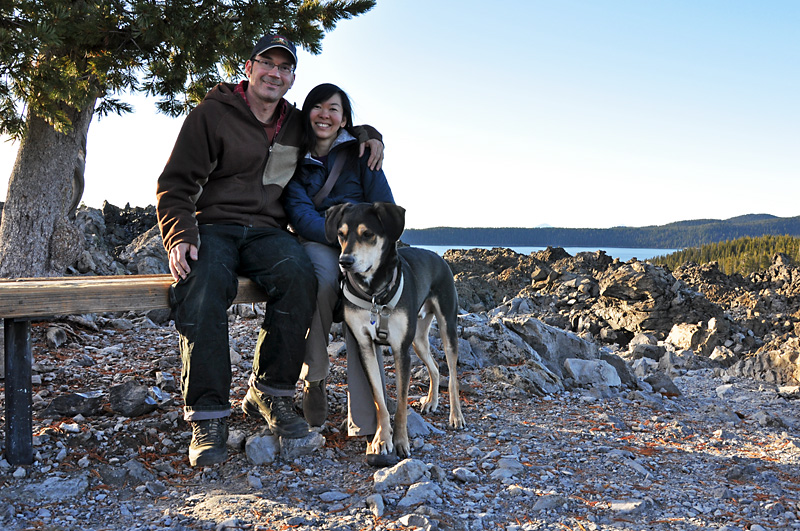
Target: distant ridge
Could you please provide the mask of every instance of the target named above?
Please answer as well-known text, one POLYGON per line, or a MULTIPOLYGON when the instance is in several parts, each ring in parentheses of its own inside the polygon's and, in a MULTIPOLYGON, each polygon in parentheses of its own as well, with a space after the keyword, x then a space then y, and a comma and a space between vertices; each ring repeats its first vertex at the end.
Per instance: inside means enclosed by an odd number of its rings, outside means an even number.
POLYGON ((748 214, 723 220, 713 219, 703 219, 680 221, 658 226, 634 227, 616 227, 605 229, 544 227, 530 228, 475 228, 439 227, 424 229, 406 229, 401 240, 412 245, 532 247, 556 246, 563 247, 611 247, 680 249, 745 237, 757 237, 767 235, 786 235, 800 237, 800 217, 782 218, 767 214, 748 214))

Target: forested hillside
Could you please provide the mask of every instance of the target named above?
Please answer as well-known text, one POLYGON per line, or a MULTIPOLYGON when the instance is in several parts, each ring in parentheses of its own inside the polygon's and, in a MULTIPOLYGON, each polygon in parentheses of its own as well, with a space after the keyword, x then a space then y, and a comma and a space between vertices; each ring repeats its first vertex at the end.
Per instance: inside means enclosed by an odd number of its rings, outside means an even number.
POLYGON ((470 228, 442 227, 423 229, 407 229, 403 235, 403 242, 413 245, 502 246, 507 247, 539 246, 580 247, 616 247, 682 249, 747 237, 774 236, 784 235, 800 237, 800 217, 782 218, 765 214, 753 214, 723 220, 705 219, 682 221, 659 226, 635 227, 615 227, 607 229, 577 228, 470 228))
POLYGON ((796 262, 800 260, 800 238, 785 235, 781 236, 773 236, 769 235, 756 238, 746 237, 730 241, 718 242, 685 249, 665 256, 656 257, 650 260, 654 263, 667 266, 674 270, 681 265, 687 262, 694 262, 700 264, 715 261, 719 263, 721 269, 727 274, 739 273, 745 276, 757 271, 765 269, 770 266, 776 253, 783 253, 796 262))

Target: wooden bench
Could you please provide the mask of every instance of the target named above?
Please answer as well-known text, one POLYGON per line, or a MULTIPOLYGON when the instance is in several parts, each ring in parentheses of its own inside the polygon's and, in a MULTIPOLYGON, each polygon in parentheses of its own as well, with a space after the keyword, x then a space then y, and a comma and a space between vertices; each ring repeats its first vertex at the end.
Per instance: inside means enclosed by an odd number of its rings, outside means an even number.
MULTIPOLYGON (((5 343, 5 459, 12 465, 32 464, 33 460, 32 408, 32 354, 30 336, 30 321, 64 315, 128 311, 144 311, 169 308, 168 290, 173 281, 170 275, 133 275, 129 276, 61 277, 12 279, 0 279, 0 316, 4 321, 5 343)), ((266 293, 251 280, 240 276, 238 292, 233 304, 267 301, 266 293)))

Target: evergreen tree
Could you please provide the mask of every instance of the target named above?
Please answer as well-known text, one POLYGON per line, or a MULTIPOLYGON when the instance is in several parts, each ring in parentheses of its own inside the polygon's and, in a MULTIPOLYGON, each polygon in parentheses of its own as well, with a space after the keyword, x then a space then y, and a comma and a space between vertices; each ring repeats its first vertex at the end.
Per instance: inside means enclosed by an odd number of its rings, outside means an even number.
POLYGON ((767 235, 759 237, 746 237, 684 249, 666 256, 655 257, 651 262, 667 266, 671 269, 675 269, 685 263, 690 262, 702 264, 714 261, 718 262, 721 270, 729 275, 736 273, 746 276, 754 272, 766 269, 771 265, 774 257, 777 253, 783 253, 796 262, 800 256, 800 238, 787 235, 767 235))
POLYGON ((87 154, 86 138, 93 114, 128 113, 132 109, 118 98, 124 92, 142 92, 158 98, 157 110, 175 117, 188 111, 219 81, 238 78, 255 41, 265 33, 282 33, 312 53, 320 53, 324 33, 334 29, 338 21, 365 13, 375 5, 373 0, 0 0, 0 132, 21 141, 10 179, 0 232, 0 277, 47 276, 62 274, 82 242, 82 235, 69 218, 83 192, 83 163, 87 154))

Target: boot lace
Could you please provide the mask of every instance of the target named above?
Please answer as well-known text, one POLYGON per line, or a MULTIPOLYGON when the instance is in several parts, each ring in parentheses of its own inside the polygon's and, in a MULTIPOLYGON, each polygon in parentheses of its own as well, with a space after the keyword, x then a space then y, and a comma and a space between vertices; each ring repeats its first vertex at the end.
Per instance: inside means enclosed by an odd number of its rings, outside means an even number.
POLYGON ((224 418, 218 418, 193 423, 193 438, 197 446, 201 446, 209 444, 218 446, 224 437, 226 423, 224 418))
POLYGON ((292 405, 290 397, 273 397, 271 401, 271 411, 277 422, 281 423, 290 421, 297 417, 292 405))

